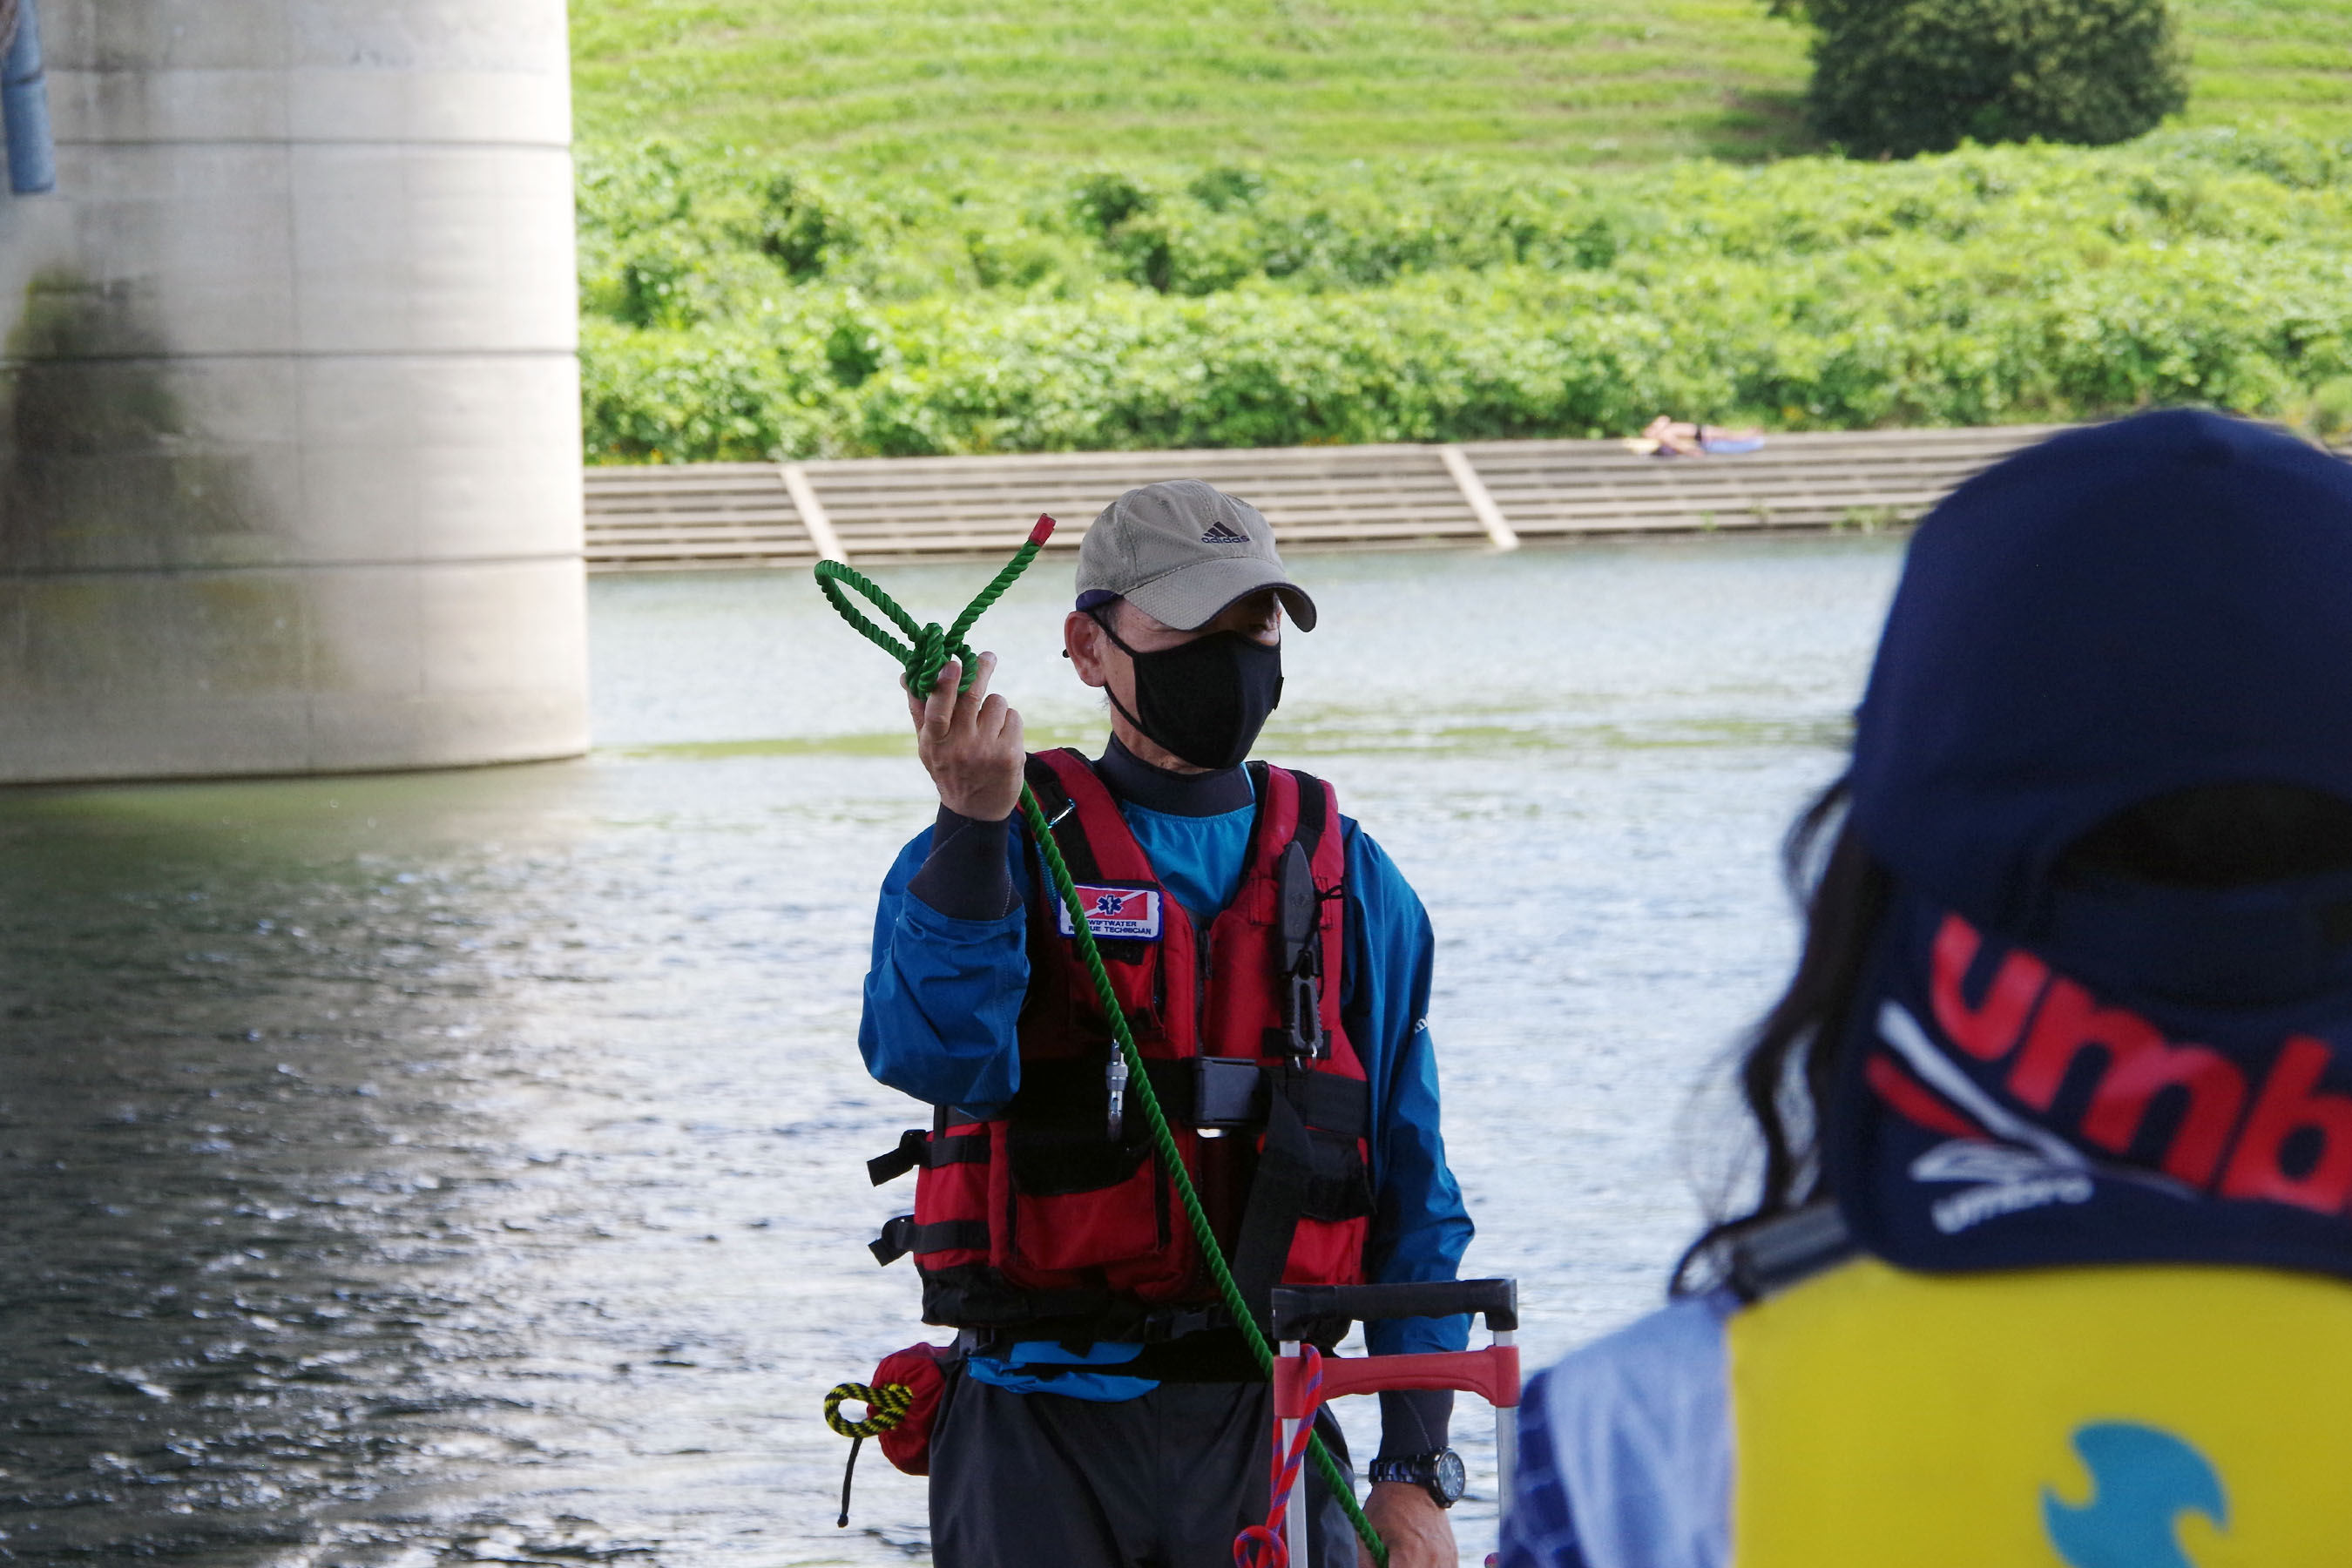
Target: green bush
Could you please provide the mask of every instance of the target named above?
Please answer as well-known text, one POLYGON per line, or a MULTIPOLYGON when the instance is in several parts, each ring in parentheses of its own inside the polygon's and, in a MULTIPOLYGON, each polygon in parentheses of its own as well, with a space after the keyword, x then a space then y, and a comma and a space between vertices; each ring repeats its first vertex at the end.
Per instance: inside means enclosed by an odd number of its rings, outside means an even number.
POLYGON ((2181 401, 2303 418, 2318 389, 2352 374, 2352 153, 2283 133, 2168 132, 2116 149, 1978 148, 1894 164, 1808 158, 1750 169, 1699 163, 1604 177, 1542 176, 1449 162, 1334 169, 954 168, 895 184, 657 147, 585 150, 581 192, 586 434, 595 460, 645 461, 1627 434, 1657 414, 1799 429, 2058 420, 2181 401))
POLYGON ((2315 389, 2305 412, 2305 422, 2311 432, 2324 441, 2339 444, 2352 438, 2352 375, 2336 378, 2315 389))
POLYGON ((1951 150, 1964 141, 1990 143, 2032 140, 2101 146, 2143 134, 2187 104, 2186 64, 2164 0, 1780 0, 1777 10, 1801 12, 1817 28, 1808 105, 1816 132, 1853 154, 1906 156, 1951 150))

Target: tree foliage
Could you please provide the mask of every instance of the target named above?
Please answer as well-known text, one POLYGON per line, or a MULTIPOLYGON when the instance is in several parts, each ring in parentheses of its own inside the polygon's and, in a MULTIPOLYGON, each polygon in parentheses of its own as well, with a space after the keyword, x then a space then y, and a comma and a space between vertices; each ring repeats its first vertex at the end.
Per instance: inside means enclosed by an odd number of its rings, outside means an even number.
POLYGON ((1801 17, 1816 28, 1809 109, 1816 132, 1853 154, 1905 156, 1951 150, 1965 140, 1986 143, 2034 140, 2101 146, 2141 135, 2186 106, 2186 62, 2165 0, 1771 0, 1775 14, 1801 17))
POLYGON ((1656 414, 1804 429, 2072 419, 2167 402, 2337 421, 2352 364, 2352 150, 2280 132, 2172 131, 2117 148, 1983 147, 1891 164, 1809 158, 1748 169, 1702 162, 1606 176, 1544 175, 1453 162, 1333 170, 977 167, 883 181, 647 146, 584 150, 581 235, 587 443, 599 461, 644 461, 1631 434, 1656 414))

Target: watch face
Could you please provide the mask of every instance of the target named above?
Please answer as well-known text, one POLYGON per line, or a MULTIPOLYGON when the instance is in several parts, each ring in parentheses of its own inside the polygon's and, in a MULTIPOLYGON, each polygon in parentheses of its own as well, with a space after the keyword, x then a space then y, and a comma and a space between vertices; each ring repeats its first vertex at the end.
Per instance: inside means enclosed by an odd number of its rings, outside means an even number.
POLYGON ((1436 1490, 1449 1506, 1462 1497, 1466 1488, 1466 1474, 1464 1463, 1458 1454, 1449 1448, 1441 1452, 1436 1458, 1433 1468, 1433 1484, 1436 1490))

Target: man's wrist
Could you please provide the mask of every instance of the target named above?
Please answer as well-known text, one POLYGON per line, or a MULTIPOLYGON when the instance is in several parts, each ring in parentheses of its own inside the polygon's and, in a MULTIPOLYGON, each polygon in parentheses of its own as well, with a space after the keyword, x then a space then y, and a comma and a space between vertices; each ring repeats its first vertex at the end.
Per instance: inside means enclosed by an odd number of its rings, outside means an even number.
POLYGON ((1001 813, 991 816, 975 797, 966 796, 951 802, 943 795, 940 798, 940 810, 958 822, 1003 826, 1008 824, 1018 806, 1016 798, 1014 805, 1001 813))
POLYGON ((953 920, 1001 921, 1014 906, 1008 864, 1009 817, 991 822, 964 816, 941 805, 927 858, 908 885, 908 892, 935 912, 953 920))
POLYGON ((1461 1458, 1449 1448, 1411 1457, 1377 1458, 1371 1464, 1369 1474, 1373 1485, 1391 1484, 1419 1488, 1441 1509, 1450 1509, 1466 1490, 1466 1474, 1461 1458))
POLYGON ((1450 1446, 1450 1419, 1456 1397, 1453 1390, 1384 1390, 1379 1396, 1381 1422, 1381 1440, 1376 1456, 1384 1458, 1406 1457, 1445 1449, 1450 1446))

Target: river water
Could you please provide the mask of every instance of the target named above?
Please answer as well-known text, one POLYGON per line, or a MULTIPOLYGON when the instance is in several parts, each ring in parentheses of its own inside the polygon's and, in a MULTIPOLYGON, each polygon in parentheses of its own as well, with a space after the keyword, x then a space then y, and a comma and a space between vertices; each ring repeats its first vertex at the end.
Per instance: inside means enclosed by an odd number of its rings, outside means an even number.
MULTIPOLYGON (((930 809, 881 658, 835 623, 799 574, 600 579, 592 592, 599 751, 578 763, 443 774, 0 793, 0 1562, 407 1567, 486 1562, 725 1568, 924 1561, 923 1487, 866 1455, 850 1530, 833 1527, 844 1445, 817 1418, 822 1392, 920 1334, 909 1268, 877 1269, 862 1245, 905 1194, 867 1186, 861 1164, 922 1112, 863 1076, 853 1039, 877 879, 930 809)), ((1741 1145, 1711 1070, 1787 966, 1793 930, 1772 858, 1785 822, 1838 769, 1843 730, 1898 559, 1890 541, 1685 540, 1520 552, 1307 558, 1325 625, 1288 644, 1289 697, 1263 749, 1325 773, 1424 895, 1441 940, 1433 1005, 1453 1157, 1480 1230, 1469 1268, 1520 1279, 1533 1364, 1644 1310, 1741 1145)), ((1101 718, 1055 655, 1067 568, 1047 567, 983 624, 1037 742, 1097 742, 1101 718)), ((1458 1518, 1467 1563, 1493 1544, 1491 1424, 1466 1402, 1457 1429, 1475 1479, 1458 1518)), ((882 574, 918 612, 947 616, 985 573, 933 566, 882 574)))

